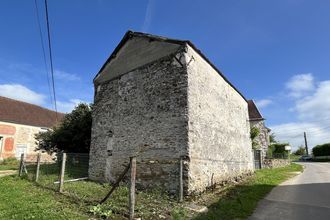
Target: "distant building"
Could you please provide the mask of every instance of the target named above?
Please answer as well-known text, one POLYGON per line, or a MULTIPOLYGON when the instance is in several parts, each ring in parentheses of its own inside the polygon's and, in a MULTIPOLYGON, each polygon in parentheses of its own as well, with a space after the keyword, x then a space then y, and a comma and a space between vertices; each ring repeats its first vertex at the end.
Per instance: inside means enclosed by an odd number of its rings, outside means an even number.
MULTIPOLYGON (((41 131, 45 131, 56 124, 56 112, 43 108, 39 106, 16 100, 0 96, 0 160, 13 157, 19 159, 23 152, 26 156, 26 160, 36 155, 36 143, 34 136, 41 131)), ((63 118, 64 114, 58 113, 58 118, 59 120, 63 118)))
POLYGON ((258 147, 261 151, 261 158, 264 159, 267 155, 268 147, 270 143, 270 134, 269 134, 271 130, 265 126, 265 121, 253 100, 248 100, 249 117, 250 123, 250 127, 257 127, 260 133, 256 139, 257 144, 258 142, 258 147))
POLYGON ((105 181, 115 180, 128 162, 130 156, 138 155, 137 160, 137 182, 141 187, 157 186, 172 192, 179 191, 179 158, 184 158, 183 176, 184 190, 186 194, 204 191, 209 186, 250 173, 254 170, 253 163, 247 100, 242 95, 208 59, 189 41, 177 40, 141 33, 127 32, 122 40, 94 79, 95 93, 93 111, 93 121, 89 168, 89 179, 105 181))

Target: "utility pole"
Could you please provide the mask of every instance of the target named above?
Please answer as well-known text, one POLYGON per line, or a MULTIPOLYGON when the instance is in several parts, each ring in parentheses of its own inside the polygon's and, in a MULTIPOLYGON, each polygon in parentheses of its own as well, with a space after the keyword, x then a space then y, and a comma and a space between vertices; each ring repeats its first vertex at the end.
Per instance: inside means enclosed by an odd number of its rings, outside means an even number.
POLYGON ((304 132, 304 136, 305 144, 306 155, 308 155, 308 146, 307 141, 306 132, 304 132))

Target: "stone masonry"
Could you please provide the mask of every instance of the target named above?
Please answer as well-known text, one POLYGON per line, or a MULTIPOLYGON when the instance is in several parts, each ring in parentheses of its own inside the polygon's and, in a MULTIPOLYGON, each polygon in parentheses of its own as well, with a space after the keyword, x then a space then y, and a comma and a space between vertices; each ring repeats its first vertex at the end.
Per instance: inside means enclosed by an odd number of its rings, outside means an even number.
POLYGON ((179 159, 184 157, 184 188, 185 194, 191 194, 203 191, 212 184, 218 183, 253 171, 253 166, 251 142, 249 136, 249 125, 248 106, 246 100, 200 52, 189 41, 181 41, 133 32, 128 32, 120 44, 94 80, 95 92, 89 174, 90 179, 101 181, 114 181, 128 163, 130 156, 137 155, 137 182, 139 187, 159 187, 173 193, 177 192, 179 188, 179 159))
POLYGON ((250 128, 255 127, 259 130, 259 134, 256 138, 256 141, 258 145, 259 150, 261 150, 261 159, 263 160, 266 158, 269 145, 270 145, 270 141, 269 136, 270 129, 266 127, 265 123, 265 119, 262 116, 253 100, 249 100, 248 103, 249 112, 250 128))

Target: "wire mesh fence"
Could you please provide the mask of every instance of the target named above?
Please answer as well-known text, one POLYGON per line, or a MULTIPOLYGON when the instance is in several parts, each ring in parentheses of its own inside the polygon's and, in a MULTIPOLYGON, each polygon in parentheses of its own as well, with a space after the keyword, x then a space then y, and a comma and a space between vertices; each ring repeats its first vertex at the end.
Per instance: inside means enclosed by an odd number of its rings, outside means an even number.
POLYGON ((23 156, 24 160, 22 161, 20 171, 20 175, 29 180, 34 181, 39 185, 49 189, 55 190, 59 190, 61 182, 61 175, 62 177, 62 189, 64 184, 76 181, 86 180, 88 176, 88 171, 89 155, 80 153, 70 153, 66 154, 64 166, 63 168, 63 158, 64 158, 62 153, 59 153, 50 158, 49 155, 44 154, 32 155, 23 156))
POLYGON ((136 162, 136 158, 131 158, 122 173, 114 183, 99 183, 88 180, 89 154, 69 153, 64 154, 56 154, 51 160, 45 155, 40 154, 31 156, 32 155, 24 156, 23 154, 19 170, 20 176, 34 182, 39 186, 49 190, 58 191, 62 193, 73 201, 82 204, 92 207, 89 212, 97 216, 104 218, 104 213, 132 218, 135 211, 138 216, 153 216, 160 213, 165 210, 173 208, 176 203, 176 199, 170 199, 166 193, 158 189, 154 190, 136 191, 135 187, 136 173, 137 166, 142 166, 142 164, 136 162), (169 204, 163 209, 155 207, 165 202, 169 204))
POLYGON ((58 178, 60 167, 58 160, 56 156, 51 159, 50 160, 48 155, 37 154, 39 155, 29 155, 28 158, 29 158, 27 163, 26 161, 23 167, 22 166, 22 171, 23 177, 24 177, 32 181, 35 181, 42 186, 52 189, 56 190, 56 187, 54 183, 58 178), (39 159, 39 164, 38 162, 39 159))

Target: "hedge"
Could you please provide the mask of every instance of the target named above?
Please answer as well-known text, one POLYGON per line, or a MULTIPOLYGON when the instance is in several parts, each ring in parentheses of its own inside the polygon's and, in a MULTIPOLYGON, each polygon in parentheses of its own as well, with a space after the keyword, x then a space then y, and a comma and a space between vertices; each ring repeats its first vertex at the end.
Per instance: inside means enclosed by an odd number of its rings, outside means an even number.
POLYGON ((330 156, 330 143, 328 143, 324 144, 315 146, 312 150, 314 156, 330 156))

